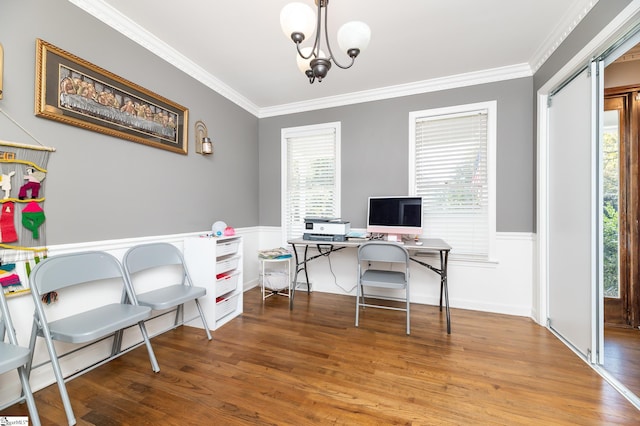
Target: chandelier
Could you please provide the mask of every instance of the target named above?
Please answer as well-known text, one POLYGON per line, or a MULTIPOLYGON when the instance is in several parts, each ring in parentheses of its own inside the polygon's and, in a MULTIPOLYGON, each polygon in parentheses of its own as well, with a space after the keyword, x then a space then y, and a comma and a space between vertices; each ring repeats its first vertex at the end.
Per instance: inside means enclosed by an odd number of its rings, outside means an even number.
POLYGON ((345 24, 338 30, 337 38, 340 49, 346 53, 351 60, 347 66, 339 63, 333 53, 329 43, 327 18, 329 0, 315 0, 317 7, 317 16, 309 5, 297 2, 287 4, 282 10, 280 16, 281 27, 286 36, 291 38, 296 45, 298 55, 297 59, 298 67, 308 77, 311 84, 317 79, 320 83, 327 74, 333 63, 340 68, 347 69, 353 65, 357 56, 367 47, 371 35, 371 31, 368 25, 359 21, 352 21, 345 24), (301 43, 314 34, 315 29, 315 38, 313 46, 301 48, 301 43), (329 54, 328 56, 320 48, 322 39, 323 21, 324 21, 325 44, 329 54))

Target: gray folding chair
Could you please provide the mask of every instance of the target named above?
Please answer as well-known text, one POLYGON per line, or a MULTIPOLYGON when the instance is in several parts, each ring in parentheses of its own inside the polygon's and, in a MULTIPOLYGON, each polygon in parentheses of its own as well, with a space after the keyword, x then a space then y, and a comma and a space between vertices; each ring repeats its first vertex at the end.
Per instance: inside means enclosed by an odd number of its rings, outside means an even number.
MULTIPOLYGON (((206 319, 198 299, 206 294, 206 288, 193 286, 191 279, 182 255, 179 249, 170 243, 154 243, 135 246, 129 249, 124 255, 123 262, 125 271, 140 305, 147 306, 154 310, 159 311, 176 308, 174 326, 175 328, 198 317, 184 319, 184 303, 194 301, 207 336, 208 340, 212 339, 206 319), (162 281, 160 274, 154 283, 155 290, 140 293, 136 291, 136 280, 143 272, 172 265, 180 268, 181 282, 177 283, 170 278, 162 281)), ((163 273, 163 277, 168 276, 163 273)))
MULTIPOLYGON (((143 321, 151 316, 151 308, 144 306, 139 306, 127 280, 121 264, 116 258, 106 252, 92 251, 49 257, 37 264, 30 274, 30 285, 35 307, 34 320, 29 347, 32 354, 38 336, 44 338, 69 424, 74 425, 76 421, 65 385, 65 380, 92 369, 133 349, 136 345, 123 351, 119 350, 118 332, 125 328, 138 325, 148 351, 153 371, 158 373, 159 367, 143 321), (111 280, 121 286, 128 299, 128 303, 122 298, 121 302, 103 304, 89 310, 52 321, 47 320, 42 300, 43 295, 77 285, 92 286, 105 286, 105 280, 111 280), (65 378, 60 367, 58 354, 54 345, 54 340, 70 343, 92 343, 114 336, 110 355, 86 368, 65 378)), ((87 298, 95 297, 88 287, 85 292, 87 298)), ((30 372, 32 360, 27 366, 30 372)), ((61 293, 60 298, 66 297, 61 293)))
POLYGON ((358 279, 356 303, 356 313, 355 326, 358 328, 360 308, 368 307, 404 311, 406 312, 406 335, 410 334, 410 311, 409 256, 408 251, 400 244, 391 242, 376 241, 364 243, 358 247, 358 279), (404 297, 400 297, 365 293, 365 287, 371 287, 380 289, 403 290, 404 297), (388 300, 406 302, 406 307, 400 307, 366 302, 365 297, 388 300), (380 269, 372 262, 384 262, 402 265, 402 271, 387 269, 380 269), (363 263, 368 265, 363 269, 363 263))
POLYGON ((20 397, 0 407, 1 410, 18 402, 26 401, 30 416, 31 424, 39 426, 40 422, 39 416, 29 382, 26 366, 30 360, 31 354, 28 348, 19 346, 4 293, 0 288, 0 374, 6 373, 12 370, 17 370, 22 387, 22 393, 20 397), (5 342, 5 336, 9 338, 5 342))

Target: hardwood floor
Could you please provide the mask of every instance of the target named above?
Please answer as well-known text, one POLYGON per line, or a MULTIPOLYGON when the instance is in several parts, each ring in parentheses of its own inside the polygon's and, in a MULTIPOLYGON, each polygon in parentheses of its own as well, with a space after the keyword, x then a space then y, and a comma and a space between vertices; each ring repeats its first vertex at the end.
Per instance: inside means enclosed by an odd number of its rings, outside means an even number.
POLYGON ((604 368, 619 381, 623 384, 636 395, 640 395, 640 365, 637 360, 640 360, 640 330, 636 328, 626 328, 609 326, 605 326, 604 331, 605 335, 604 346, 604 368))
MULTIPOLYGON (((159 374, 152 373, 145 348, 139 348, 68 383, 68 389, 79 425, 250 425, 259 424, 296 425, 318 424, 489 425, 586 425, 639 424, 640 412, 548 331, 526 318, 452 309, 452 334, 447 336, 444 316, 434 306, 412 305, 412 335, 404 333, 404 312, 369 309, 363 312, 359 328, 354 327, 355 300, 351 297, 319 293, 297 293, 295 309, 290 313, 286 297, 271 297, 263 305, 258 288, 245 293, 245 314, 215 332, 213 341, 207 342, 202 330, 185 326, 152 339, 161 369, 159 374)), ((43 424, 59 425, 67 422, 55 384, 35 394, 43 424)), ((1 414, 26 415, 26 405, 15 405, 1 414)))

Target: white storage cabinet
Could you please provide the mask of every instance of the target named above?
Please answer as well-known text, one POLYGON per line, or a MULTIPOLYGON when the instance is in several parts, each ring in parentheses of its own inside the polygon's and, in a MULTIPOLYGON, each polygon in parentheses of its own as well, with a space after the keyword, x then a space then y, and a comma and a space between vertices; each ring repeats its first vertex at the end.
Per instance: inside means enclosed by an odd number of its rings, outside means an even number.
MULTIPOLYGON (((207 237, 187 238, 184 242, 184 257, 194 285, 203 287, 207 289, 207 294, 199 300, 209 325, 214 330, 225 324, 243 312, 242 236, 233 236, 231 237, 207 237)), ((197 320, 189 325, 200 326, 197 320)))

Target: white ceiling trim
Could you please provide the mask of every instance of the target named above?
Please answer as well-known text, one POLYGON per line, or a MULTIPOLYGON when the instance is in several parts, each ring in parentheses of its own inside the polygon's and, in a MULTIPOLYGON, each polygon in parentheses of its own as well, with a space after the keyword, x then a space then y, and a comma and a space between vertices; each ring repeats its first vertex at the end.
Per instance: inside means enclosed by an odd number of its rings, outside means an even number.
POLYGON ((531 67, 534 74, 554 52, 558 47, 595 5, 600 0, 576 0, 572 7, 564 16, 553 32, 545 40, 529 61, 530 64, 535 64, 531 67))
POLYGON ((337 96, 320 98, 310 101, 286 104, 278 106, 262 108, 258 117, 262 118, 320 109, 381 100, 470 86, 512 79, 533 76, 528 63, 510 66, 438 78, 366 91, 355 92, 337 96))
POLYGON ((169 46, 102 0, 69 0, 70 2, 145 48, 207 86, 218 93, 254 115, 258 115, 259 109, 255 104, 187 58, 179 52, 169 46))
POLYGON ((577 0, 571 11, 565 15, 565 19, 547 39, 528 64, 521 64, 399 85, 300 102, 261 108, 192 61, 153 35, 102 0, 67 0, 70 2, 202 83, 255 116, 261 118, 380 100, 431 92, 530 76, 541 66, 599 0, 577 0), (535 63, 535 68, 530 66, 535 63))

